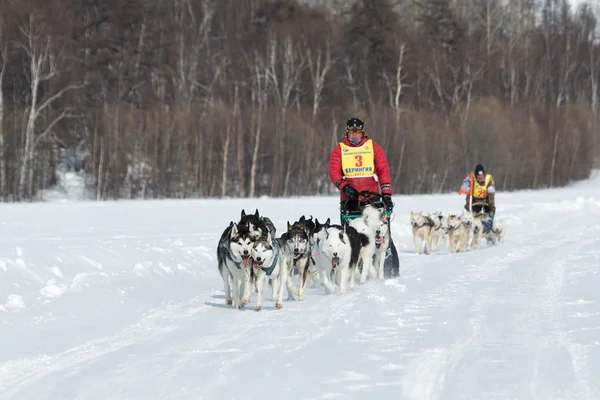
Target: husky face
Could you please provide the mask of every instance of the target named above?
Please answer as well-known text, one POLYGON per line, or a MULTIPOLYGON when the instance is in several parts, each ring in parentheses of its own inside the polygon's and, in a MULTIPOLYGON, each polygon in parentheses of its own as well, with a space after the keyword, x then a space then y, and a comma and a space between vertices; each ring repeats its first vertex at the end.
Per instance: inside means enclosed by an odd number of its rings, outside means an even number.
POLYGON ((270 265, 272 261, 275 256, 275 250, 272 242, 269 235, 268 239, 262 239, 255 242, 252 248, 251 253, 254 268, 261 268, 265 264, 270 265))
POLYGON ((460 219, 465 226, 469 228, 472 227, 474 219, 473 216, 472 212, 468 211, 464 211, 460 217, 460 219))
POLYGON ((411 215, 410 216, 411 220, 411 224, 413 228, 418 228, 423 226, 427 224, 427 220, 426 216, 421 213, 416 213, 411 211, 411 215))
POLYGON ((293 253, 294 258, 298 258, 305 254, 310 247, 308 235, 306 231, 296 226, 292 226, 291 230, 288 231, 285 236, 285 241, 286 245, 291 253, 293 253))
POLYGON ((234 258, 241 259, 244 268, 248 268, 248 262, 250 258, 254 240, 254 235, 248 228, 243 225, 233 224, 230 235, 230 242, 229 247, 234 258))
POLYGON ((257 208, 254 214, 246 214, 244 209, 242 209, 241 214, 240 222, 237 224, 246 226, 247 228, 252 234, 255 239, 266 238, 267 234, 269 234, 273 237, 275 234, 276 230, 272 221, 268 218, 260 215, 257 208))
POLYGON ((457 229, 462 223, 458 216, 454 215, 450 215, 447 221, 448 229, 453 230, 457 229))
POLYGON ((336 227, 325 228, 325 241, 323 244, 323 252, 330 258, 334 269, 340 264, 340 258, 350 253, 351 249, 349 239, 343 230, 339 229, 336 227))

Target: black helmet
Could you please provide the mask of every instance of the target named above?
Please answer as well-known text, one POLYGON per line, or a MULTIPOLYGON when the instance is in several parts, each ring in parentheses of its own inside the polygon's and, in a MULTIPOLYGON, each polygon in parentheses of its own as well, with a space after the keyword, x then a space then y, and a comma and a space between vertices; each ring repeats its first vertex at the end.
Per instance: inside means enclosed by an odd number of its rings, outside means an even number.
POLYGON ((350 118, 347 122, 346 126, 346 130, 354 126, 359 127, 359 128, 364 130, 364 123, 361 119, 357 118, 350 118))
POLYGON ((483 166, 484 165, 479 164, 475 166, 474 173, 476 175, 481 174, 485 175, 485 170, 483 166))

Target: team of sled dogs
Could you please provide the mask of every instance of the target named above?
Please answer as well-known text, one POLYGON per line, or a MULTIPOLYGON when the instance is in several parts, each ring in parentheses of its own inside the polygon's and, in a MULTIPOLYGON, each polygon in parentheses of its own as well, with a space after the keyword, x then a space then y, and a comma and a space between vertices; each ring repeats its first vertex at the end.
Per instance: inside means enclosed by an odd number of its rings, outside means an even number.
POLYGON ((491 229, 484 229, 484 225, 489 225, 491 218, 488 214, 474 214, 469 211, 463 211, 461 215, 454 214, 444 217, 441 212, 411 212, 410 218, 415 248, 418 254, 423 253, 427 254, 440 249, 444 241, 448 241, 451 253, 460 251, 464 252, 468 250, 479 249, 482 239, 486 239, 488 245, 494 245, 504 240, 504 226, 496 219, 492 221, 491 229))
POLYGON ((264 284, 267 280, 272 289, 272 295, 276 308, 283 308, 283 287, 287 288, 287 298, 292 300, 305 298, 307 282, 310 277, 314 284, 320 279, 326 293, 344 293, 348 284, 352 289, 357 279, 361 285, 370 277, 384 280, 384 266, 385 254, 390 237, 389 222, 385 212, 369 205, 364 208, 360 217, 347 221, 342 225, 331 224, 329 217, 323 224, 317 219, 302 217, 292 224, 287 223, 287 231, 276 238, 276 230, 271 220, 256 210, 255 214, 247 214, 242 210, 239 222, 231 222, 222 234, 217 247, 218 269, 223 279, 227 306, 234 306, 241 309, 248 305, 252 288, 256 293, 256 312, 261 310, 264 284), (299 287, 295 286, 292 278, 294 274, 299 276, 299 287))
MULTIPOLYGON (((282 308, 284 288, 289 300, 304 300, 308 279, 315 285, 319 280, 327 293, 344 293, 348 284, 352 290, 357 280, 361 285, 368 279, 384 279, 384 264, 386 251, 390 240, 389 219, 384 211, 367 204, 360 217, 346 221, 342 225, 332 224, 329 218, 324 222, 303 216, 292 224, 287 221, 287 231, 277 238, 275 226, 269 218, 259 214, 258 210, 253 214, 247 214, 242 209, 240 221, 229 224, 220 237, 217 248, 218 269, 224 284, 226 306, 234 306, 241 310, 249 303, 251 292, 256 292, 256 311, 262 310, 262 298, 265 281, 269 283, 276 308, 282 308), (299 279, 299 288, 292 281, 295 274, 299 279)), ((503 241, 504 229, 496 219, 490 232, 484 232, 482 223, 486 217, 476 217, 466 210, 461 216, 450 215, 446 218, 440 213, 411 212, 411 222, 415 246, 418 253, 426 251, 429 255, 432 249, 439 249, 446 238, 449 242, 451 252, 479 246, 481 239, 485 237, 492 244, 503 241)))

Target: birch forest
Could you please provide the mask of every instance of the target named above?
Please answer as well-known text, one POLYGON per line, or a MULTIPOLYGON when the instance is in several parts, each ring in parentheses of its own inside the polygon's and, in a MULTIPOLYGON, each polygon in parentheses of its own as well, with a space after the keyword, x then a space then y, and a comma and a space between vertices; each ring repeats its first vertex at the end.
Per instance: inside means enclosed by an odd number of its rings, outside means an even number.
POLYGON ((561 0, 0 0, 0 198, 4 201, 36 201, 42 192, 56 186, 59 174, 67 172, 82 177, 90 200, 126 199, 330 195, 336 192, 328 177, 329 153, 344 135, 345 121, 352 116, 365 120, 368 134, 386 150, 395 194, 456 192, 464 175, 480 162, 494 175, 498 191, 562 186, 572 181, 587 178, 600 159, 599 109, 600 81, 600 5, 594 0, 573 5, 561 0))

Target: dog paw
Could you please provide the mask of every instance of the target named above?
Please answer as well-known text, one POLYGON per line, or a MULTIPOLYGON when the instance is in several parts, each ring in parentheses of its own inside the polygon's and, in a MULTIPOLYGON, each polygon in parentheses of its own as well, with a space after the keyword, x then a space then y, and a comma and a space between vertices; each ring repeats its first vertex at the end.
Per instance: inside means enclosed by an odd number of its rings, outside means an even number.
POLYGON ((241 302, 242 307, 247 305, 249 303, 249 299, 246 297, 242 297, 241 302))
POLYGON ((256 311, 257 311, 257 312, 262 310, 262 307, 261 306, 257 306, 253 309, 256 311))
POLYGON ((233 305, 233 301, 231 299, 227 299, 225 303, 227 307, 229 307, 233 305))
POLYGON ((283 307, 282 303, 277 302, 275 305, 275 306, 277 309, 281 309, 283 307))

